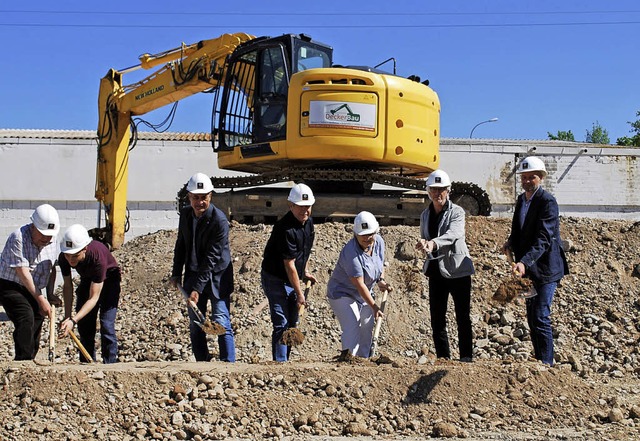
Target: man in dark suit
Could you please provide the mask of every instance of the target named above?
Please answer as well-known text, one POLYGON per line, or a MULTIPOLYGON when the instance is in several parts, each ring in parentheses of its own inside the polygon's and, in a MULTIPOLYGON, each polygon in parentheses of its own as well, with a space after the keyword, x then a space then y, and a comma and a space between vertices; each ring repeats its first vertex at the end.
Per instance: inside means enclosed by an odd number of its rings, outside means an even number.
MULTIPOLYGON (((183 208, 180 213, 178 234, 175 246, 171 282, 176 286, 182 278, 184 269, 184 287, 190 298, 206 317, 207 304, 210 300, 212 304, 212 320, 226 329, 226 333, 218 336, 221 361, 235 362, 235 344, 230 318, 230 295, 233 291, 233 270, 231 259, 229 241, 229 223, 223 212, 211 203, 213 188, 211 179, 202 173, 197 173, 190 178, 187 187, 190 206, 183 208)), ((207 345, 206 334, 195 322, 195 314, 189 309, 191 342, 196 361, 209 361, 211 357, 207 345)))
POLYGON ((552 367, 554 361, 553 338, 550 316, 552 300, 558 283, 564 275, 568 273, 568 267, 561 242, 559 228, 559 211, 557 202, 553 195, 541 188, 541 183, 547 174, 544 162, 536 157, 527 157, 519 164, 517 172, 520 176, 524 192, 518 197, 512 222, 511 234, 502 249, 506 253, 513 252, 515 261, 514 272, 521 277, 527 277, 531 279, 537 295, 526 299, 527 318, 530 329, 535 358, 552 367))

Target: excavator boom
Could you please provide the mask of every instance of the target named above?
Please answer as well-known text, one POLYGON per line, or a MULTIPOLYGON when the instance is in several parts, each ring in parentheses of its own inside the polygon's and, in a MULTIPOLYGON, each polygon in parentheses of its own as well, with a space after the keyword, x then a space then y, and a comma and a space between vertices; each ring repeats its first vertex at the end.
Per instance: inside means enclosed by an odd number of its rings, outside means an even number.
POLYGON ((243 33, 229 34, 163 53, 158 56, 142 55, 140 67, 151 68, 168 61, 162 68, 142 80, 130 85, 122 85, 122 73, 112 69, 101 79, 98 103, 99 111, 97 168, 95 198, 104 205, 106 217, 106 240, 114 248, 118 248, 124 241, 126 218, 126 208, 128 177, 128 159, 131 134, 130 124, 133 115, 140 115, 208 89, 218 87, 225 75, 226 59, 239 45, 256 37, 243 33))

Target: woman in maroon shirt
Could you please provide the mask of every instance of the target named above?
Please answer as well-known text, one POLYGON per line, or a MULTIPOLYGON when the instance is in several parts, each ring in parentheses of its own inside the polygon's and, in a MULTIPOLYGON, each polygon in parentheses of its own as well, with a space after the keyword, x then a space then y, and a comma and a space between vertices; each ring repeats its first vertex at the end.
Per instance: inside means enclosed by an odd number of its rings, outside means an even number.
POLYGON ((118 263, 105 245, 90 238, 86 229, 80 223, 69 227, 64 234, 60 247, 62 251, 58 259, 63 277, 63 289, 65 312, 65 319, 60 326, 60 335, 64 337, 77 325, 81 343, 95 361, 95 343, 96 321, 99 312, 102 359, 104 363, 117 363, 118 345, 115 330, 115 321, 119 299, 121 275, 118 263), (80 277, 80 282, 76 290, 77 298, 74 316, 72 313, 73 297, 73 283, 70 269, 74 268, 80 277))

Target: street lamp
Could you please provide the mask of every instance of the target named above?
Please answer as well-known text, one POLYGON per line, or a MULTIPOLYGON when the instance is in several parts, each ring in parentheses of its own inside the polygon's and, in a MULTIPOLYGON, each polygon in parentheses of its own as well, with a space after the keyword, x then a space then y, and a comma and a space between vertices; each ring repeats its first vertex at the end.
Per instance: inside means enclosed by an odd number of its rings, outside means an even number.
POLYGON ((471 130, 469 138, 473 138, 472 137, 474 131, 479 125, 487 123, 496 122, 498 121, 498 118, 496 117, 489 119, 481 122, 475 125, 471 130))

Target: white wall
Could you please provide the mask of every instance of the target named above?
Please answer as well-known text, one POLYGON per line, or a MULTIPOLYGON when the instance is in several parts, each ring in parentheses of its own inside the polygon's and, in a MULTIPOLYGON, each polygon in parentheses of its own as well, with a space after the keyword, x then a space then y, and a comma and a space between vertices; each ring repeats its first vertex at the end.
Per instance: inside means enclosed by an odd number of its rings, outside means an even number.
MULTIPOLYGON (((550 173, 544 184, 558 199, 562 216, 640 219, 640 195, 636 190, 640 177, 640 149, 603 148, 589 144, 544 141, 443 139, 441 147, 441 168, 447 171, 454 181, 473 182, 488 191, 493 207, 493 215, 509 216, 520 189, 513 172, 518 157, 526 157, 531 151, 542 157, 550 173)), ((94 198, 96 159, 95 132, 73 131, 0 130, 0 247, 9 233, 27 222, 34 208, 45 201, 59 210, 63 229, 75 222, 90 228, 98 226, 98 204, 94 198)), ((176 194, 192 174, 198 171, 214 176, 231 176, 239 173, 220 170, 210 144, 202 135, 169 133, 159 134, 141 133, 137 146, 131 151, 130 158, 128 207, 130 211, 130 229, 125 239, 159 230, 177 228, 176 194)))
MULTIPOLYGON (((94 197, 97 147, 94 132, 28 131, 0 130, 0 242, 3 246, 9 233, 29 221, 29 217, 37 206, 46 202, 58 209, 63 229, 74 223, 81 223, 90 229, 98 225, 98 204, 94 197)), ((176 193, 197 170, 210 175, 219 174, 216 158, 208 141, 184 141, 185 136, 171 134, 165 136, 168 140, 141 138, 130 154, 129 171, 128 204, 131 227, 126 239, 158 230, 177 227, 176 193)), ((237 174, 224 171, 225 175, 237 174)))
POLYGON ((541 141, 495 140, 469 140, 449 139, 442 142, 441 149, 441 168, 448 172, 452 180, 475 183, 488 192, 492 205, 492 214, 497 215, 504 212, 510 213, 517 195, 522 192, 519 181, 514 175, 516 165, 525 157, 534 154, 545 162, 548 174, 543 183, 543 187, 553 193, 558 202, 561 215, 568 216, 640 220, 640 194, 637 190, 640 177, 640 149, 605 147, 593 144, 541 141))

